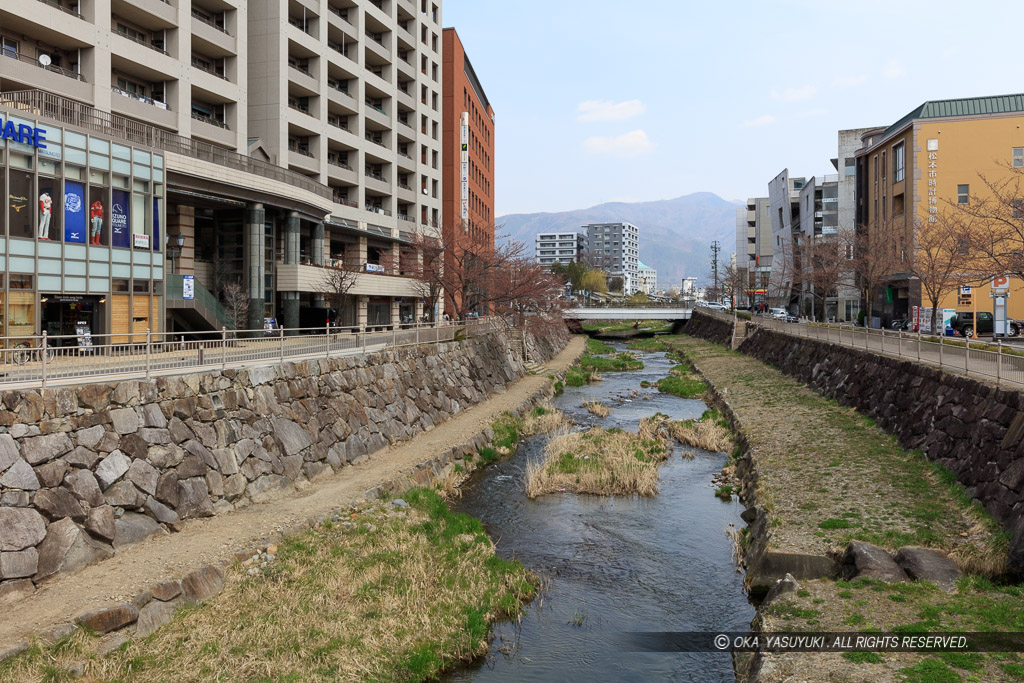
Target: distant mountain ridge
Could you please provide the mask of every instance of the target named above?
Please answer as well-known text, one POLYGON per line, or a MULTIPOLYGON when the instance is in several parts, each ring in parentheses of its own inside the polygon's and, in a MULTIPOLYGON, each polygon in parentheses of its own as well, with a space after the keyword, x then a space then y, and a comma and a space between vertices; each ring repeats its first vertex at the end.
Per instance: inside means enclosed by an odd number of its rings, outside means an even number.
POLYGON ((577 231, 584 224, 625 221, 638 226, 640 260, 657 270, 659 288, 678 287, 683 277, 696 277, 703 281, 710 271, 710 245, 715 240, 720 241, 722 249, 720 258, 727 263, 730 255, 735 249, 735 231, 736 209, 741 203, 728 201, 711 192, 698 192, 672 199, 632 203, 610 202, 584 209, 553 213, 512 214, 497 218, 499 239, 523 241, 532 255, 535 237, 538 233, 577 231))

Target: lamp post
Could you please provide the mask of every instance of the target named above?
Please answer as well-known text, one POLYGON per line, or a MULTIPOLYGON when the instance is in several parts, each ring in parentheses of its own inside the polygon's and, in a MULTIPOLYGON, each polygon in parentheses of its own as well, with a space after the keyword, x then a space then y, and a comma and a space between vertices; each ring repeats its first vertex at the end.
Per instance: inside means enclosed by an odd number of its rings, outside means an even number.
POLYGON ((175 274, 174 261, 180 257, 185 241, 185 236, 180 233, 176 235, 168 235, 166 249, 167 247, 167 255, 171 262, 171 274, 175 274))

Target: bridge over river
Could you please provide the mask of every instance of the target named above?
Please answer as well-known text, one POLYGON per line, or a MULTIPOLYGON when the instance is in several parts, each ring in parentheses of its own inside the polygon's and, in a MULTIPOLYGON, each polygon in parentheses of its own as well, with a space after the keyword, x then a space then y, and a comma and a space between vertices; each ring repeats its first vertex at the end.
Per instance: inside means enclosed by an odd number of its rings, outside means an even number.
POLYGON ((567 309, 563 311, 563 318, 569 320, 689 320, 694 306, 689 302, 672 302, 670 303, 652 303, 636 304, 620 303, 604 305, 592 305, 567 309))

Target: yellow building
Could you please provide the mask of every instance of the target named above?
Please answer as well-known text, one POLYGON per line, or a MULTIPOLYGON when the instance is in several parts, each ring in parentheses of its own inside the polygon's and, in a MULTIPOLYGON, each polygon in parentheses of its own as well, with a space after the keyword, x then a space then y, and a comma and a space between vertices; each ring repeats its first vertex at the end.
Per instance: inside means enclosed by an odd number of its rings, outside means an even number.
MULTIPOLYGON (((909 315, 913 306, 931 306, 927 296, 922 296, 921 284, 912 274, 916 226, 940 220, 944 214, 989 192, 981 177, 993 180, 1005 177, 1024 165, 1024 94, 926 102, 887 128, 870 130, 863 137, 863 147, 857 153, 856 221, 859 229, 885 231, 885 241, 891 245, 893 266, 887 287, 879 287, 874 297, 873 314, 883 322, 909 315)), ((970 306, 954 290, 944 297, 940 308, 993 310, 988 284, 974 284, 970 306)), ((1024 281, 1010 280, 1009 316, 1024 319, 1024 281)))

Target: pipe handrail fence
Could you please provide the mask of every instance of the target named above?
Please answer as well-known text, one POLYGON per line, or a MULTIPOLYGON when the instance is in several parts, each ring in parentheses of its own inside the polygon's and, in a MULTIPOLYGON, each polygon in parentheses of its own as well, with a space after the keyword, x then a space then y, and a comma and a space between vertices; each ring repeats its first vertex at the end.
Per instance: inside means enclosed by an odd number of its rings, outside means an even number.
POLYGON ((436 344, 489 333, 500 326, 494 318, 475 318, 462 321, 368 325, 361 327, 280 328, 236 331, 228 330, 195 333, 143 331, 137 333, 0 337, 0 389, 18 386, 45 388, 54 384, 149 379, 153 376, 246 367, 255 365, 356 355, 425 344, 436 344))
POLYGON ((941 370, 951 371, 992 381, 998 386, 1007 385, 1017 389, 1024 385, 1024 345, 1008 344, 1001 338, 985 341, 969 340, 961 337, 951 338, 919 332, 865 328, 846 323, 787 322, 755 315, 747 324, 773 330, 794 336, 814 339, 935 367, 941 370))

